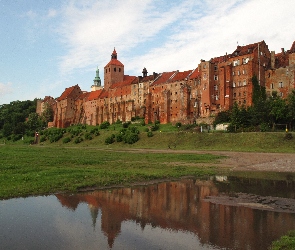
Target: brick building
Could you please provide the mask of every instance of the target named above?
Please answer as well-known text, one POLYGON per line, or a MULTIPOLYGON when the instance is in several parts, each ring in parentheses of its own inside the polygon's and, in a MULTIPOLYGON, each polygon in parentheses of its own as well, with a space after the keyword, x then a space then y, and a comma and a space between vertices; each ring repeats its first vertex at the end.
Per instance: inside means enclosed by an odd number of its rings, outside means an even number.
POLYGON ((105 121, 113 123, 119 120, 125 122, 136 116, 145 118, 146 123, 158 120, 162 123, 193 123, 198 119, 213 116, 218 112, 231 109, 235 101, 238 105, 251 106, 253 87, 251 79, 255 74, 260 85, 265 86, 269 96, 275 91, 284 98, 294 89, 295 79, 295 41, 288 51, 283 50, 276 55, 274 51, 270 52, 264 40, 256 43, 237 47, 233 53, 213 58, 208 61, 201 60, 195 69, 182 72, 178 71, 148 74, 147 68, 143 68, 142 76, 130 76, 124 74, 124 64, 119 61, 115 48, 111 55, 111 59, 104 69, 104 84, 102 88, 98 68, 90 92, 83 92, 78 85, 67 88, 57 100, 47 97, 38 103, 37 113, 42 113, 42 108, 46 102, 52 106, 54 113, 54 120, 50 125, 58 127, 66 127, 70 125, 79 123, 93 125, 100 124, 105 121))

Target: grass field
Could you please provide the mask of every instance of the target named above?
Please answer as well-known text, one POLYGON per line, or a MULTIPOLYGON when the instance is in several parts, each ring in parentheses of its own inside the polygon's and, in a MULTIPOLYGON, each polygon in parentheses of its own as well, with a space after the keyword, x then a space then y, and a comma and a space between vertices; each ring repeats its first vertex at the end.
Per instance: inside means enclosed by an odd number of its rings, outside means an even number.
POLYGON ((91 135, 91 139, 86 138, 95 127, 89 126, 83 128, 71 127, 71 131, 79 129, 79 134, 74 135, 68 128, 64 130, 61 138, 56 142, 52 143, 47 139, 36 145, 31 145, 27 142, 33 138, 27 138, 14 142, 2 138, 3 142, 0 146, 0 199, 29 195, 46 194, 57 192, 74 191, 84 188, 90 187, 94 188, 115 185, 120 185, 157 179, 178 178, 182 176, 202 176, 216 173, 217 169, 210 167, 219 157, 208 154, 178 154, 176 150, 204 150, 209 152, 213 150, 257 152, 295 152, 295 138, 285 139, 285 132, 261 133, 231 133, 211 132, 199 133, 193 130, 178 129, 171 125, 161 125, 157 131, 153 131, 153 136, 148 138, 146 130, 148 126, 132 125, 138 127, 140 140, 133 144, 118 142, 106 145, 105 140, 112 134, 120 133, 122 125, 112 125, 107 129, 99 129, 99 133, 91 135), (167 153, 148 153, 143 149, 167 149, 167 153), (122 149, 141 149, 141 152, 123 152, 122 149), (74 142, 78 136, 84 139, 78 144, 74 142), (69 143, 63 143, 66 137, 70 138, 69 143))
POLYGON ((151 180, 171 178, 177 178, 188 175, 193 176, 213 175, 216 170, 209 165, 217 161, 220 157, 207 154, 200 155, 196 154, 158 153, 132 152, 122 152, 106 150, 100 150, 93 148, 85 148, 78 147, 74 148, 37 146, 4 145, 6 146, 0 146, 0 198, 3 199, 14 197, 30 195, 45 194, 68 191, 77 191, 82 188, 93 187, 102 187, 106 186, 126 184, 151 180))

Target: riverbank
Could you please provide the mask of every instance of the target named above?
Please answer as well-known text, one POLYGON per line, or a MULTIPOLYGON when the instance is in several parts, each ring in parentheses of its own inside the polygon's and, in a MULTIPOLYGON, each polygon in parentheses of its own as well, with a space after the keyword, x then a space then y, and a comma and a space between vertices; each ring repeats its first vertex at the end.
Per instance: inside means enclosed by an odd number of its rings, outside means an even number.
POLYGON ((0 199, 5 199, 24 196, 48 194, 60 192, 75 192, 82 190, 122 185, 131 185, 135 183, 147 183, 162 180, 175 179, 187 176, 198 177, 219 174, 227 174, 231 172, 263 172, 265 176, 272 172, 295 172, 295 154, 285 153, 261 153, 245 152, 181 150, 164 149, 112 148, 78 147, 27 145, 2 145, 0 152, 1 161, 0 166, 0 199))

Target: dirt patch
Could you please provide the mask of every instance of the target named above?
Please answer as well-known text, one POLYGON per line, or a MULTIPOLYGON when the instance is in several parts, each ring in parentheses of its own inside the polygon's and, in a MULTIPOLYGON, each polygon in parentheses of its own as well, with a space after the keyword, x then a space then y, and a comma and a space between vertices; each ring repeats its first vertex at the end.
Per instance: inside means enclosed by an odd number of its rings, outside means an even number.
POLYGON ((210 154, 226 156, 224 159, 220 159, 218 163, 212 165, 229 168, 236 171, 262 171, 285 172, 295 172, 295 154, 287 153, 267 153, 245 152, 221 151, 206 151, 184 150, 173 150, 169 149, 165 150, 145 149, 131 149, 125 150, 117 150, 119 151, 138 152, 161 153, 175 153, 179 154, 183 153, 198 154, 210 154))

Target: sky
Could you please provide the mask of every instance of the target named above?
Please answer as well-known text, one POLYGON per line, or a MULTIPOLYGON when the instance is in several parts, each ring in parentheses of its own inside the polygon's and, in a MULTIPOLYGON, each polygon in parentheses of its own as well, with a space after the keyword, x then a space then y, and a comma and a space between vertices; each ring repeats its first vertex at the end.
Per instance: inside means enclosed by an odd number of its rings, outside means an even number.
POLYGON ((100 75, 103 85, 103 68, 110 60, 114 47, 118 54, 118 58, 124 65, 124 74, 136 76, 142 75, 142 70, 145 66, 150 74, 177 70, 182 71, 195 69, 201 59, 206 60, 233 52, 239 46, 255 43, 264 40, 270 51, 280 52, 281 48, 290 49, 295 37, 294 27, 295 21, 295 0, 133 0, 0 0, 0 105, 19 100, 31 100, 48 96, 59 97, 65 89, 78 84, 83 91, 90 91, 97 67, 100 71, 100 75))

